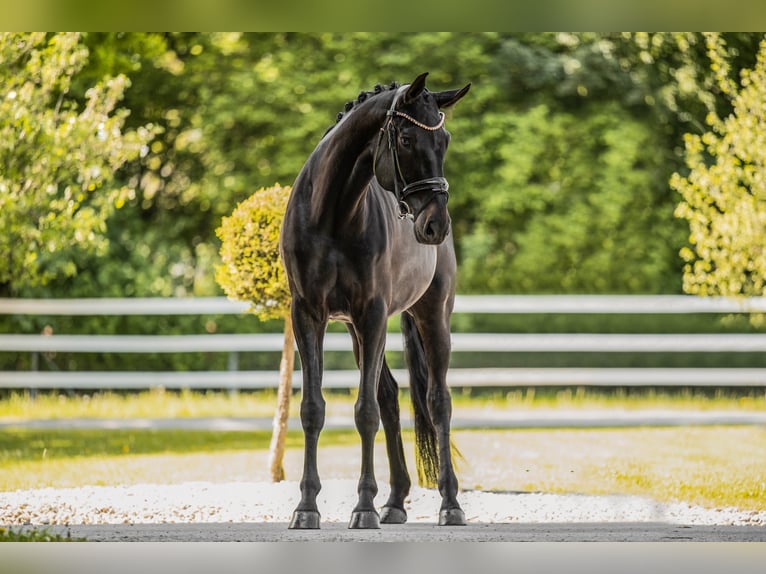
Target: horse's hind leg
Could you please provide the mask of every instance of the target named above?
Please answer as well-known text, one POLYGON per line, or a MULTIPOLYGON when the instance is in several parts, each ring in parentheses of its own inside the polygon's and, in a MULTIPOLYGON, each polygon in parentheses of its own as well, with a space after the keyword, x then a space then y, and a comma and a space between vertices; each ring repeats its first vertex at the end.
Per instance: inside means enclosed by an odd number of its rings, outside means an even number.
POLYGON ((321 390, 321 380, 323 365, 323 354, 322 349, 326 321, 317 320, 302 301, 295 300, 292 307, 293 326, 302 366, 303 378, 301 409, 301 420, 305 438, 304 465, 303 476, 300 484, 301 499, 294 513, 289 529, 315 529, 320 527, 320 514, 317 507, 316 498, 321 486, 317 466, 317 449, 319 435, 324 425, 325 417, 325 403, 321 390))
POLYGON ((439 525, 465 525, 465 515, 457 500, 458 484, 452 461, 450 434, 450 425, 452 412, 451 397, 446 381, 451 345, 448 314, 427 312, 423 314, 417 313, 415 317, 417 328, 421 337, 428 366, 428 386, 427 397, 429 413, 435 428, 438 445, 439 470, 438 487, 442 500, 439 517, 439 525))
POLYGON ((378 400, 380 407, 382 422, 386 438, 386 444, 390 473, 390 494, 388 500, 382 509, 380 518, 382 523, 393 524, 401 524, 406 522, 407 516, 404 506, 404 501, 409 492, 411 483, 405 460, 400 425, 400 413, 398 395, 398 386, 384 359, 378 389, 378 400))

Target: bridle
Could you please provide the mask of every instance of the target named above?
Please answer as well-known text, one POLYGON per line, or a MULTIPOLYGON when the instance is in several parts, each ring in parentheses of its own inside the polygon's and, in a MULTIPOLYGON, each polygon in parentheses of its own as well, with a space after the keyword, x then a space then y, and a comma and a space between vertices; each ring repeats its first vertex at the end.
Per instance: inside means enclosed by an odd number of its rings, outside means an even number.
POLYGON ((373 158, 373 173, 377 179, 376 165, 379 149, 383 136, 387 134, 388 146, 395 170, 394 177, 394 193, 398 201, 400 219, 409 218, 414 220, 414 212, 406 200, 408 196, 426 190, 432 190, 432 196, 428 203, 434 199, 439 193, 448 196, 449 185, 446 178, 438 176, 422 179, 408 184, 401 170, 397 147, 398 131, 393 120, 397 116, 407 120, 419 128, 432 132, 442 128, 445 122, 445 116, 443 112, 439 112, 440 119, 438 123, 432 126, 426 125, 407 114, 395 109, 401 95, 408 85, 403 85, 398 90, 386 115, 386 121, 380 129, 380 134, 375 147, 373 158), (401 190, 399 183, 400 179, 404 186, 401 190))

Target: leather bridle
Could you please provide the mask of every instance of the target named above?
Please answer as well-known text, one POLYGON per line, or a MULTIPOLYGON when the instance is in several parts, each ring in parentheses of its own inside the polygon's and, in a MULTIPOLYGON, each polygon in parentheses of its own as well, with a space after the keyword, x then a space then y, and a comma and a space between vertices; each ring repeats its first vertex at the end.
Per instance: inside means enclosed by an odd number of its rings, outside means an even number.
POLYGON ((396 110, 396 106, 401 95, 409 86, 404 84, 398 90, 386 115, 386 121, 380 130, 380 134, 375 147, 373 159, 373 173, 377 179, 376 164, 380 145, 384 135, 387 135, 388 145, 394 168, 394 191, 399 207, 399 217, 403 219, 408 217, 414 219, 415 215, 411 207, 407 202, 407 197, 415 193, 428 190, 432 191, 432 197, 426 204, 430 203, 439 193, 448 196, 449 183, 445 177, 436 176, 415 181, 408 184, 401 170, 399 159, 397 142, 398 138, 398 131, 393 119, 397 117, 404 118, 416 126, 427 131, 435 131, 442 128, 445 122, 445 116, 443 112, 439 112, 440 118, 439 122, 432 126, 422 123, 406 113, 396 110), (400 190, 400 180, 404 185, 400 190))

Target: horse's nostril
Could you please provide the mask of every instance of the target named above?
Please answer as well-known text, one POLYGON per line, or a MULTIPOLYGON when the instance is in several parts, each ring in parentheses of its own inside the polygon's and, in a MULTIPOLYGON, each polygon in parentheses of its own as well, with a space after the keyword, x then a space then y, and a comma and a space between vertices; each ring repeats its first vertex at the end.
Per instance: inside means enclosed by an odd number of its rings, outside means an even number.
POLYGON ((425 236, 429 238, 431 238, 435 237, 436 233, 435 226, 433 220, 432 220, 427 223, 425 230, 425 236))

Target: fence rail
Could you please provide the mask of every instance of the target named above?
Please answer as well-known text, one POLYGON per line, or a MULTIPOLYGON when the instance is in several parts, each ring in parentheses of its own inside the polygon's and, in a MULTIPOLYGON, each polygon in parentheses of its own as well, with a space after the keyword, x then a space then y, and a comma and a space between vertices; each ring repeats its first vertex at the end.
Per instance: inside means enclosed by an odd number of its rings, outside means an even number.
MULTIPOLYGON (((766 351, 766 334, 523 334, 455 333, 452 337, 454 353, 566 352, 633 353, 666 352, 721 352, 734 353, 766 351)), ((766 369, 755 368, 466 368, 449 370, 448 381, 452 386, 543 386, 550 385, 609 386, 766 386, 766 369)), ((680 296, 457 296, 455 313, 559 314, 619 314, 749 313, 766 311, 766 298, 735 299, 680 296)), ((59 335, 0 334, 0 352, 162 353, 222 352, 234 357, 240 352, 279 352, 282 347, 282 334, 148 335, 59 335)), ((0 371, 0 388, 28 388, 137 389, 161 386, 168 388, 224 388, 253 389, 276 387, 278 373, 270 371, 236 371, 236 361, 230 361, 230 370, 179 372, 0 371)), ((211 298, 61 299, 49 300, 17 299, 0 299, 0 314, 25 315, 203 315, 242 314, 248 305, 215 297, 211 298)), ((326 388, 348 388, 356 386, 359 376, 357 371, 326 371, 324 381, 326 388)), ((351 351, 350 337, 344 333, 327 333, 325 351, 351 351)), ((387 351, 402 351, 400 334, 388 334, 387 351)), ((407 387, 407 377, 403 371, 394 371, 402 387, 407 387)), ((297 371, 293 384, 300 386, 300 375, 297 371)))
MULTIPOLYGON (((733 353, 766 351, 766 334, 551 334, 524 334, 452 333, 452 352, 606 352, 728 352, 733 353)), ((0 335, 0 351, 12 352, 131 353, 237 352, 276 352, 282 350, 283 334, 157 335, 16 335, 0 335)), ((324 340, 324 351, 351 351, 351 340, 347 333, 327 333, 324 340)), ((386 351, 403 351, 402 337, 395 333, 388 333, 386 351)))
MULTIPOLYGON (((682 295, 516 295, 457 295, 455 305, 455 313, 515 314, 550 313, 592 314, 632 314, 739 313, 766 312, 766 297, 738 298, 714 297, 697 297, 682 295)), ((0 298, 0 314, 43 315, 210 315, 240 314, 249 307, 246 303, 231 301, 224 297, 200 297, 196 298, 108 298, 46 299, 0 298)))
MULTIPOLYGON (((451 387, 545 387, 556 386, 629 387, 758 387, 766 385, 766 369, 690 368, 463 368, 449 370, 447 380, 451 387)), ((276 388, 279 373, 270 371, 206 371, 172 372, 168 371, 140 372, 89 371, 71 372, 54 372, 34 371, 14 372, 0 371, 0 388, 57 389, 91 389, 138 390, 156 387, 171 389, 225 389, 248 390, 276 388)), ((348 370, 329 370, 324 372, 323 387, 329 389, 354 389, 359 383, 359 372, 348 370)), ((402 388, 409 387, 406 371, 394 368, 392 372, 402 388)), ((301 387, 301 373, 297 370, 293 376, 293 388, 301 387)))

